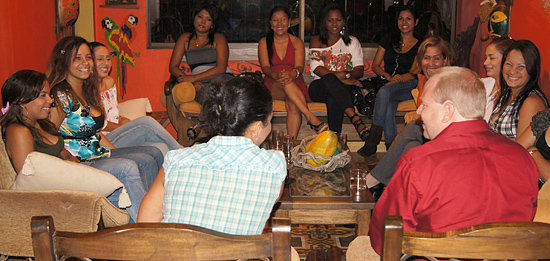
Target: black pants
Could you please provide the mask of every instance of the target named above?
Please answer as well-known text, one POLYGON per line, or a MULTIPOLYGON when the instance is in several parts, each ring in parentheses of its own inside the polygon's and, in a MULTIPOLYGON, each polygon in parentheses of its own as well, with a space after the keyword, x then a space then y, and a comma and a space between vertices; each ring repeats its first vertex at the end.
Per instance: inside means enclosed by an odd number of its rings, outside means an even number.
POLYGON ((319 79, 312 82, 309 87, 309 95, 312 101, 325 103, 327 108, 328 123, 330 130, 339 133, 342 131, 344 112, 347 108, 354 108, 352 93, 352 87, 341 82, 334 74, 330 73, 325 75, 319 79))

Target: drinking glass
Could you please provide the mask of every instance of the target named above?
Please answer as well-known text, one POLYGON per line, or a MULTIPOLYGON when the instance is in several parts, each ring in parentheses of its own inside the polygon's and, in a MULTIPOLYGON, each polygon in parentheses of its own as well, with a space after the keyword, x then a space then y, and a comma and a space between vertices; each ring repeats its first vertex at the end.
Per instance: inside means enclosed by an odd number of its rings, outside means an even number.
POLYGON ((272 144, 273 148, 271 149, 279 150, 283 150, 283 141, 284 131, 282 130, 273 130, 272 133, 272 144))
POLYGON ((289 136, 290 135, 285 135, 283 138, 283 151, 288 164, 290 164, 291 156, 291 151, 294 146, 294 142, 293 137, 289 136))
POLYGON ((367 189, 366 180, 366 173, 364 170, 360 169, 353 169, 351 170, 350 171, 350 189, 358 193, 362 190, 366 190, 367 189))

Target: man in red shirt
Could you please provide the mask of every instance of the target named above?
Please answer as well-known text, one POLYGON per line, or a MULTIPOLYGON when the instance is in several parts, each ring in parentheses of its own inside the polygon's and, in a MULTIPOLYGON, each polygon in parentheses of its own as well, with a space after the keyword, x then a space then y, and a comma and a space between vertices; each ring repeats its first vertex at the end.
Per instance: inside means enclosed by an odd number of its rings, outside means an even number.
POLYGON ((383 224, 383 217, 387 215, 399 215, 403 217, 404 230, 424 232, 444 232, 482 223, 504 221, 531 221, 535 215, 538 192, 537 184, 539 173, 537 167, 527 151, 520 145, 499 134, 492 132, 483 118, 486 100, 485 87, 474 72, 468 69, 457 67, 443 67, 435 72, 425 85, 421 99, 422 103, 417 112, 423 119, 424 136, 431 141, 421 146, 408 150, 399 160, 395 174, 375 207, 370 225, 371 244, 375 251, 380 254, 383 224))

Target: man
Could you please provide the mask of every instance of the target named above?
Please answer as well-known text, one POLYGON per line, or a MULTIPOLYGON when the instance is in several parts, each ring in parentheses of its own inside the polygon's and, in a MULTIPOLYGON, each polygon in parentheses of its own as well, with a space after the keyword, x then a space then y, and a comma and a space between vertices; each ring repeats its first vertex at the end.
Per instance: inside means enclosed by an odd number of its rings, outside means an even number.
POLYGON ((371 245, 380 255, 384 215, 399 215, 403 217, 405 231, 434 232, 444 232, 482 223, 504 221, 531 221, 535 214, 538 191, 537 183, 539 174, 537 167, 527 151, 520 145, 499 134, 493 133, 483 119, 486 100, 486 92, 484 86, 475 73, 467 69, 458 67, 443 67, 435 72, 425 85, 421 99, 422 103, 417 112, 423 119, 424 138, 432 140, 421 146, 408 150, 399 160, 395 174, 375 207, 370 227, 371 245))

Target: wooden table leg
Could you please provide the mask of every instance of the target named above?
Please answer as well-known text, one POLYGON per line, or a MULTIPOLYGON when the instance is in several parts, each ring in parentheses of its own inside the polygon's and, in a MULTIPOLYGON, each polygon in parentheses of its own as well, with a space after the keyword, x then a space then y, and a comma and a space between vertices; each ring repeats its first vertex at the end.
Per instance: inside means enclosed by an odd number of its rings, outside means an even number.
POLYGON ((356 236, 368 236, 370 220, 371 218, 371 210, 366 209, 368 210, 359 210, 357 211, 356 232, 356 236))
POLYGON ((287 210, 280 210, 280 209, 276 211, 274 215, 276 216, 274 217, 289 218, 289 211, 287 210))

